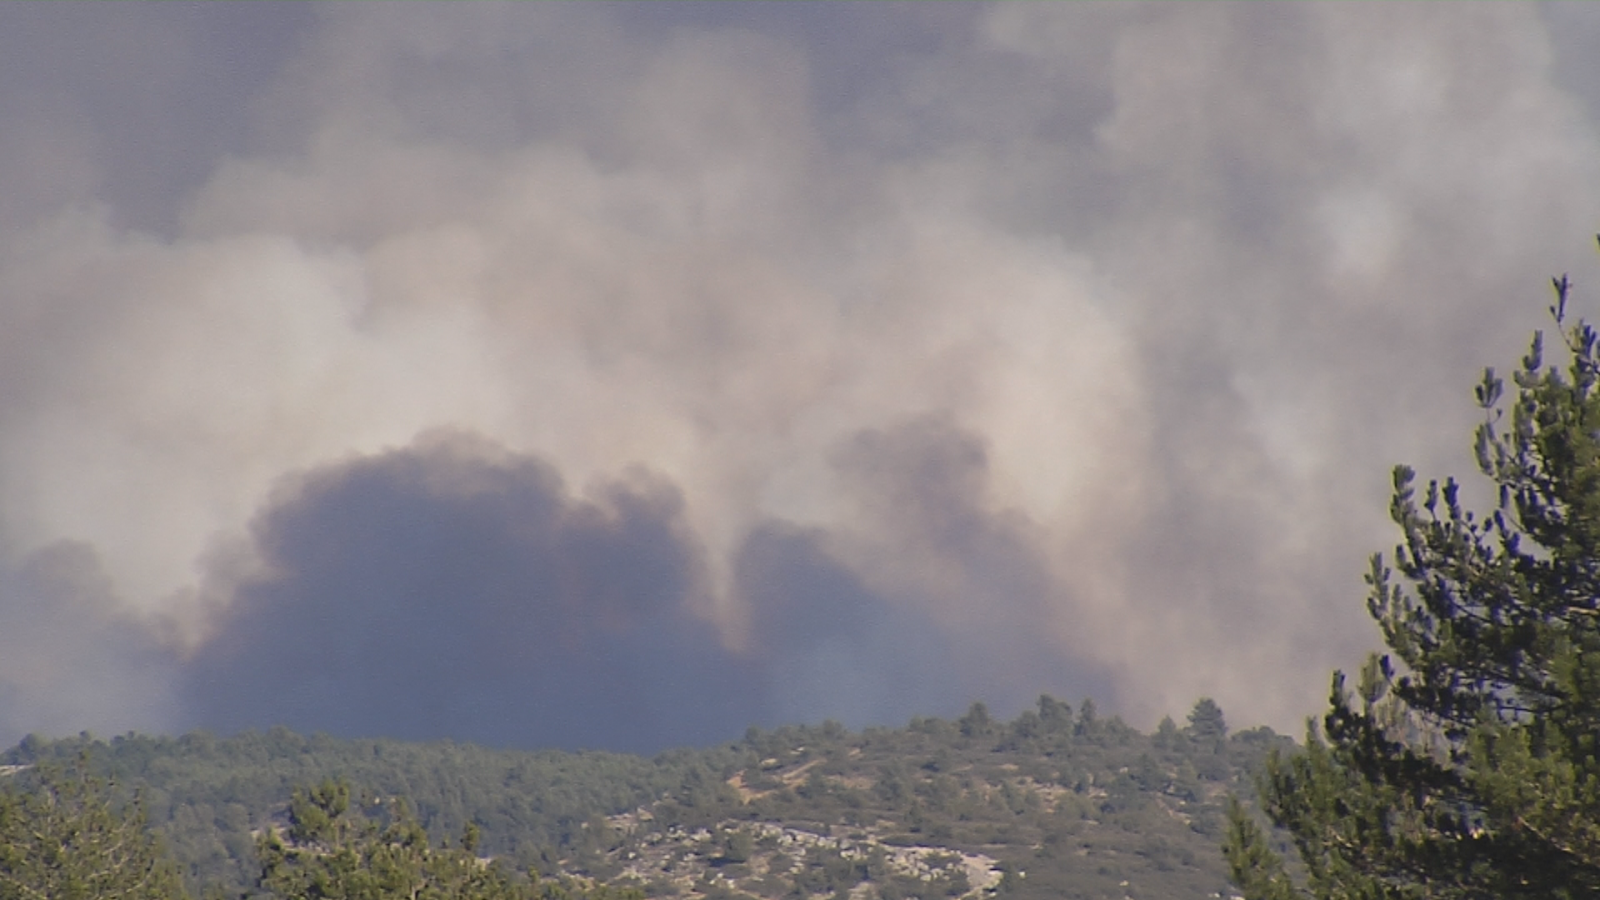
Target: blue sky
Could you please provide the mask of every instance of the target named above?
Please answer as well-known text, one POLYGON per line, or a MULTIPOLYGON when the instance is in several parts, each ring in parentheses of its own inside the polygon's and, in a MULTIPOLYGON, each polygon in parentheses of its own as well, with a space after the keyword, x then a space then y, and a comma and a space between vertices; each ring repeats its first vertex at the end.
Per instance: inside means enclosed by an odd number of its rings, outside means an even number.
POLYGON ((1325 696, 1328 673, 1377 645, 1362 604, 1366 555, 1394 542, 1385 517, 1389 467, 1404 460, 1433 475, 1471 473, 1472 384, 1483 365, 1511 366, 1544 319, 1549 275, 1572 272, 1580 314, 1593 309, 1600 178, 1600 13, 1576 5, 878 4, 16 4, 0 4, 0 450, 0 735, 253 727, 631 749, 723 740, 755 724, 835 717, 853 726, 958 712, 976 698, 1009 715, 1041 692, 1095 700, 1144 728, 1210 694, 1234 721, 1295 730, 1325 696))

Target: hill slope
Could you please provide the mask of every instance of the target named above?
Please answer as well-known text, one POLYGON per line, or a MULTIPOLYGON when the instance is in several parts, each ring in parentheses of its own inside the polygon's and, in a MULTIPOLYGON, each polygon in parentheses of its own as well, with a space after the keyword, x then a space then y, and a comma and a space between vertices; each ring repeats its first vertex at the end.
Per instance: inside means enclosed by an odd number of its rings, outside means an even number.
POLYGON ((794 900, 825 896, 861 900, 1003 895, 1007 898, 1202 898, 1228 894, 1219 848, 1227 792, 1250 795, 1250 777, 1271 746, 1289 742, 1264 728, 1227 736, 1215 707, 1196 706, 1197 721, 1183 730, 1167 722, 1152 736, 1043 696, 1038 707, 1007 723, 991 719, 980 703, 958 720, 915 718, 907 728, 851 732, 833 723, 751 731, 740 742, 707 749, 674 751, 649 759, 624 754, 498 751, 468 745, 304 737, 282 729, 221 739, 199 732, 172 739, 130 735, 103 742, 86 735, 60 742, 30 738, 0 756, 0 766, 73 758, 84 750, 127 791, 138 791, 196 885, 211 883, 243 891, 254 874, 251 833, 279 817, 293 788, 337 775, 371 796, 407 796, 435 836, 457 835, 468 820, 482 828, 483 851, 540 871, 635 885, 650 897, 726 900, 735 895, 794 900))

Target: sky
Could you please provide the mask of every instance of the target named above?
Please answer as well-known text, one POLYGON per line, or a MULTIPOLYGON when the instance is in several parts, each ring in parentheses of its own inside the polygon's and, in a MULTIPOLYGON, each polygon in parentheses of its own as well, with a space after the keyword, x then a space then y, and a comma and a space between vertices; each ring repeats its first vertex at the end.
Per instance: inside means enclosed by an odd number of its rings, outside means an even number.
POLYGON ((1333 668, 1355 669, 1380 640, 1364 609, 1366 559, 1396 541, 1386 513, 1393 464, 1472 479, 1473 385, 1485 365, 1510 369, 1548 318, 1549 276, 1572 273, 1575 313, 1593 315, 1600 279, 1600 7, 1578 4, 193 4, 0 3, 0 586, 0 737, 288 727, 336 734, 641 751, 735 739, 748 727, 835 719, 853 727, 959 714, 975 699, 1011 716, 1042 694, 1095 703, 1143 729, 1213 696, 1235 725, 1295 732, 1323 706, 1333 668))

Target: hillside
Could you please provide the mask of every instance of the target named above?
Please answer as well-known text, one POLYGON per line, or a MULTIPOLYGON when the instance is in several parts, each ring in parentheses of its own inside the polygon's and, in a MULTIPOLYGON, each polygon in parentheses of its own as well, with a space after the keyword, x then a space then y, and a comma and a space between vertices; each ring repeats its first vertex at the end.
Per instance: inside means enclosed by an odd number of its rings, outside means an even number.
POLYGON ((746 895, 774 900, 819 897, 890 900, 999 896, 1010 898, 1202 898, 1228 894, 1219 847, 1227 793, 1250 794, 1249 776, 1272 746, 1289 743, 1266 728, 1228 735, 1214 704, 1199 703, 1184 729, 1167 722, 1153 735, 1042 696, 1038 707, 1008 722, 992 720, 980 703, 957 721, 920 717, 901 729, 846 730, 834 723, 750 731, 742 741, 708 749, 672 751, 650 759, 625 754, 497 751, 469 745, 304 737, 282 729, 223 738, 210 736, 28 739, 0 756, 8 767, 75 758, 84 750, 127 791, 137 791, 197 886, 217 883, 242 892, 254 873, 251 832, 280 818, 292 788, 337 775, 370 796, 406 796, 435 836, 457 834, 468 820, 482 828, 482 851, 541 872, 633 886, 649 897, 720 900, 746 895))

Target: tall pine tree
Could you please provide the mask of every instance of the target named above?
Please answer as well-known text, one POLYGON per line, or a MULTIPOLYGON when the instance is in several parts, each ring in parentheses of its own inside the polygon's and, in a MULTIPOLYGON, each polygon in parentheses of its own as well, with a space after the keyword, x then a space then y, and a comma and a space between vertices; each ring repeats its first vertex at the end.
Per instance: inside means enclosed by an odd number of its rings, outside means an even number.
POLYGON ((158 839, 149 831, 141 806, 117 802, 110 784, 90 774, 86 756, 70 769, 40 766, 27 787, 11 781, 0 788, 0 900, 179 900, 186 897, 177 868, 158 839))
POLYGON ((258 852, 262 865, 262 887, 275 896, 303 900, 543 900, 545 893, 531 880, 521 879, 505 867, 476 857, 478 830, 469 824, 459 847, 436 847, 403 800, 389 804, 391 820, 386 827, 352 809, 350 787, 341 781, 328 781, 310 790, 296 791, 290 809, 290 823, 285 835, 269 827, 258 838, 258 852))
POLYGON ((1567 326, 1568 279, 1554 279, 1556 302, 1551 308, 1567 359, 1562 366, 1546 366, 1540 333, 1513 377, 1515 396, 1504 403, 1504 384, 1491 368, 1476 389, 1486 419, 1475 435, 1478 466, 1496 489, 1494 507, 1481 517, 1464 508, 1454 479, 1419 488, 1411 468, 1396 467, 1391 513, 1403 536, 1391 561, 1373 557, 1368 610, 1380 625, 1389 653, 1369 659, 1353 693, 1340 672, 1334 675, 1330 709, 1299 755, 1272 758, 1261 785, 1261 804, 1269 819, 1289 832, 1305 873, 1292 879, 1264 832, 1236 802, 1226 850, 1235 881, 1249 900, 1300 898, 1600 898, 1600 475, 1600 355, 1595 328, 1582 321, 1567 326))

